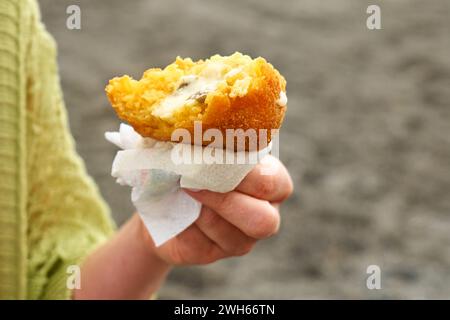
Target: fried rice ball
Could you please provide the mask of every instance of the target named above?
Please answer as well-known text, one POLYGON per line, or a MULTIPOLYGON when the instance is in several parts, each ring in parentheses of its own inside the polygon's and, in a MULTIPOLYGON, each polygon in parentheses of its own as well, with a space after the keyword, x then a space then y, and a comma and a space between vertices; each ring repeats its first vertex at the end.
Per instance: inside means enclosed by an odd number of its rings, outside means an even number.
MULTIPOLYGON (((237 52, 229 56, 214 55, 208 59, 194 62, 189 58, 176 58, 175 62, 162 69, 154 68, 146 70, 139 82, 126 75, 111 79, 106 87, 106 93, 119 118, 127 122, 142 136, 170 142, 172 133, 179 128, 187 129, 193 135, 195 121, 201 121, 203 132, 211 127, 219 130, 225 135, 225 129, 254 129, 259 133, 259 129, 267 129, 267 143, 271 140, 270 129, 280 129, 286 109, 286 81, 274 67, 263 58, 259 57, 255 59, 237 52)), ((203 146, 211 141, 202 141, 203 146)))

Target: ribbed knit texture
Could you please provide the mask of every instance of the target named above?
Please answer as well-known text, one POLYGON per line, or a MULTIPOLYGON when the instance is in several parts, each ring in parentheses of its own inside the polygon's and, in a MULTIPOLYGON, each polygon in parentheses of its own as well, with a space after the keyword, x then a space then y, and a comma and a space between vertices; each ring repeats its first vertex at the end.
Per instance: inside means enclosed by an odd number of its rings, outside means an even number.
POLYGON ((71 297, 66 285, 68 265, 81 264, 84 257, 111 235, 114 229, 108 210, 92 180, 87 175, 83 163, 76 153, 73 141, 69 131, 57 73, 55 44, 40 22, 38 7, 34 0, 0 0, 0 299, 63 299, 71 297))

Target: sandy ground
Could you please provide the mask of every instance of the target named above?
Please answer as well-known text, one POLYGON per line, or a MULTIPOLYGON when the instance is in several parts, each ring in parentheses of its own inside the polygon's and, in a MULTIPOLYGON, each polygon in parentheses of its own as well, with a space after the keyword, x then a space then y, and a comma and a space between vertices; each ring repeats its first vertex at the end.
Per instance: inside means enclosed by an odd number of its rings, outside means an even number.
POLYGON ((103 139, 103 131, 116 129, 119 122, 108 105, 102 89, 110 77, 127 73, 137 77, 148 67, 166 65, 178 55, 202 58, 215 53, 228 54, 237 50, 254 56, 263 55, 287 77, 289 108, 281 139, 281 158, 290 170, 297 190, 282 208, 283 223, 279 235, 262 243, 247 257, 227 260, 208 266, 175 269, 159 296, 163 298, 450 298, 450 7, 448 0, 421 1, 417 0, 376 1, 382 8, 382 30, 370 31, 365 26, 367 2, 358 0, 222 1, 109 1, 41 0, 43 19, 59 44, 61 78, 72 129, 79 151, 109 204, 117 223, 122 223, 133 210, 127 188, 118 186, 110 176, 110 165, 116 150, 103 139), (66 8, 70 4, 80 4, 82 12, 82 30, 75 31, 65 28, 66 8), (366 267, 372 264, 380 265, 382 273, 382 290, 366 289, 366 267))

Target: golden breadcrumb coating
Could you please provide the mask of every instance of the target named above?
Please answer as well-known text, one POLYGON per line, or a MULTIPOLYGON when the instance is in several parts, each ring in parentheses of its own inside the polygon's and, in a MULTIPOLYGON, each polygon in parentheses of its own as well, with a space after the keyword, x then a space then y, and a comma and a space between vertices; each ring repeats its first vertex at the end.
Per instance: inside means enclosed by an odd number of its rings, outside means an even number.
POLYGON ((171 133, 178 128, 184 128, 193 133, 194 121, 201 121, 203 131, 212 128, 218 129, 225 135, 225 129, 268 129, 268 141, 270 141, 270 129, 277 129, 281 126, 286 108, 286 101, 280 103, 280 94, 285 96, 286 88, 286 81, 274 67, 263 58, 259 57, 255 59, 237 52, 230 56, 215 55, 208 59, 194 62, 189 58, 176 58, 175 62, 163 69, 157 68, 147 69, 139 82, 126 75, 111 79, 105 90, 110 102, 119 117, 130 124, 139 133, 143 136, 165 141, 171 140, 171 133))

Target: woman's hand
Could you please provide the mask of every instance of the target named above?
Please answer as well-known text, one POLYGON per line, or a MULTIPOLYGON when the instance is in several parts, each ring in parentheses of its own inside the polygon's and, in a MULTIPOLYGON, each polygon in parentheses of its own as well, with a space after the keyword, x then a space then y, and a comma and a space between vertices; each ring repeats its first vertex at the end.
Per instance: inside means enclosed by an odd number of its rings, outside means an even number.
POLYGON ((262 165, 256 166, 234 191, 223 194, 207 191, 185 191, 203 204, 200 216, 196 222, 179 235, 159 247, 155 246, 139 216, 135 214, 119 231, 115 236, 90 255, 83 264, 81 272, 81 288, 73 292, 73 299, 148 299, 162 284, 172 265, 193 264, 207 264, 226 257, 247 254, 259 239, 267 238, 277 232, 280 219, 277 205, 290 195, 293 188, 291 179, 286 169, 277 158, 268 157, 265 166, 270 166, 272 175, 261 175, 262 165))
POLYGON ((208 191, 197 191, 185 190, 189 195, 203 204, 200 216, 195 223, 180 234, 159 247, 155 247, 144 227, 145 238, 153 252, 169 265, 202 264, 207 264, 226 257, 243 255, 249 252, 258 240, 270 237, 278 231, 280 220, 278 204, 287 198, 293 191, 293 185, 290 177, 286 169, 280 161, 274 157, 268 156, 264 162, 265 170, 269 165, 271 175, 262 175, 263 164, 257 165, 246 177, 235 190, 227 193, 219 193, 208 191))

